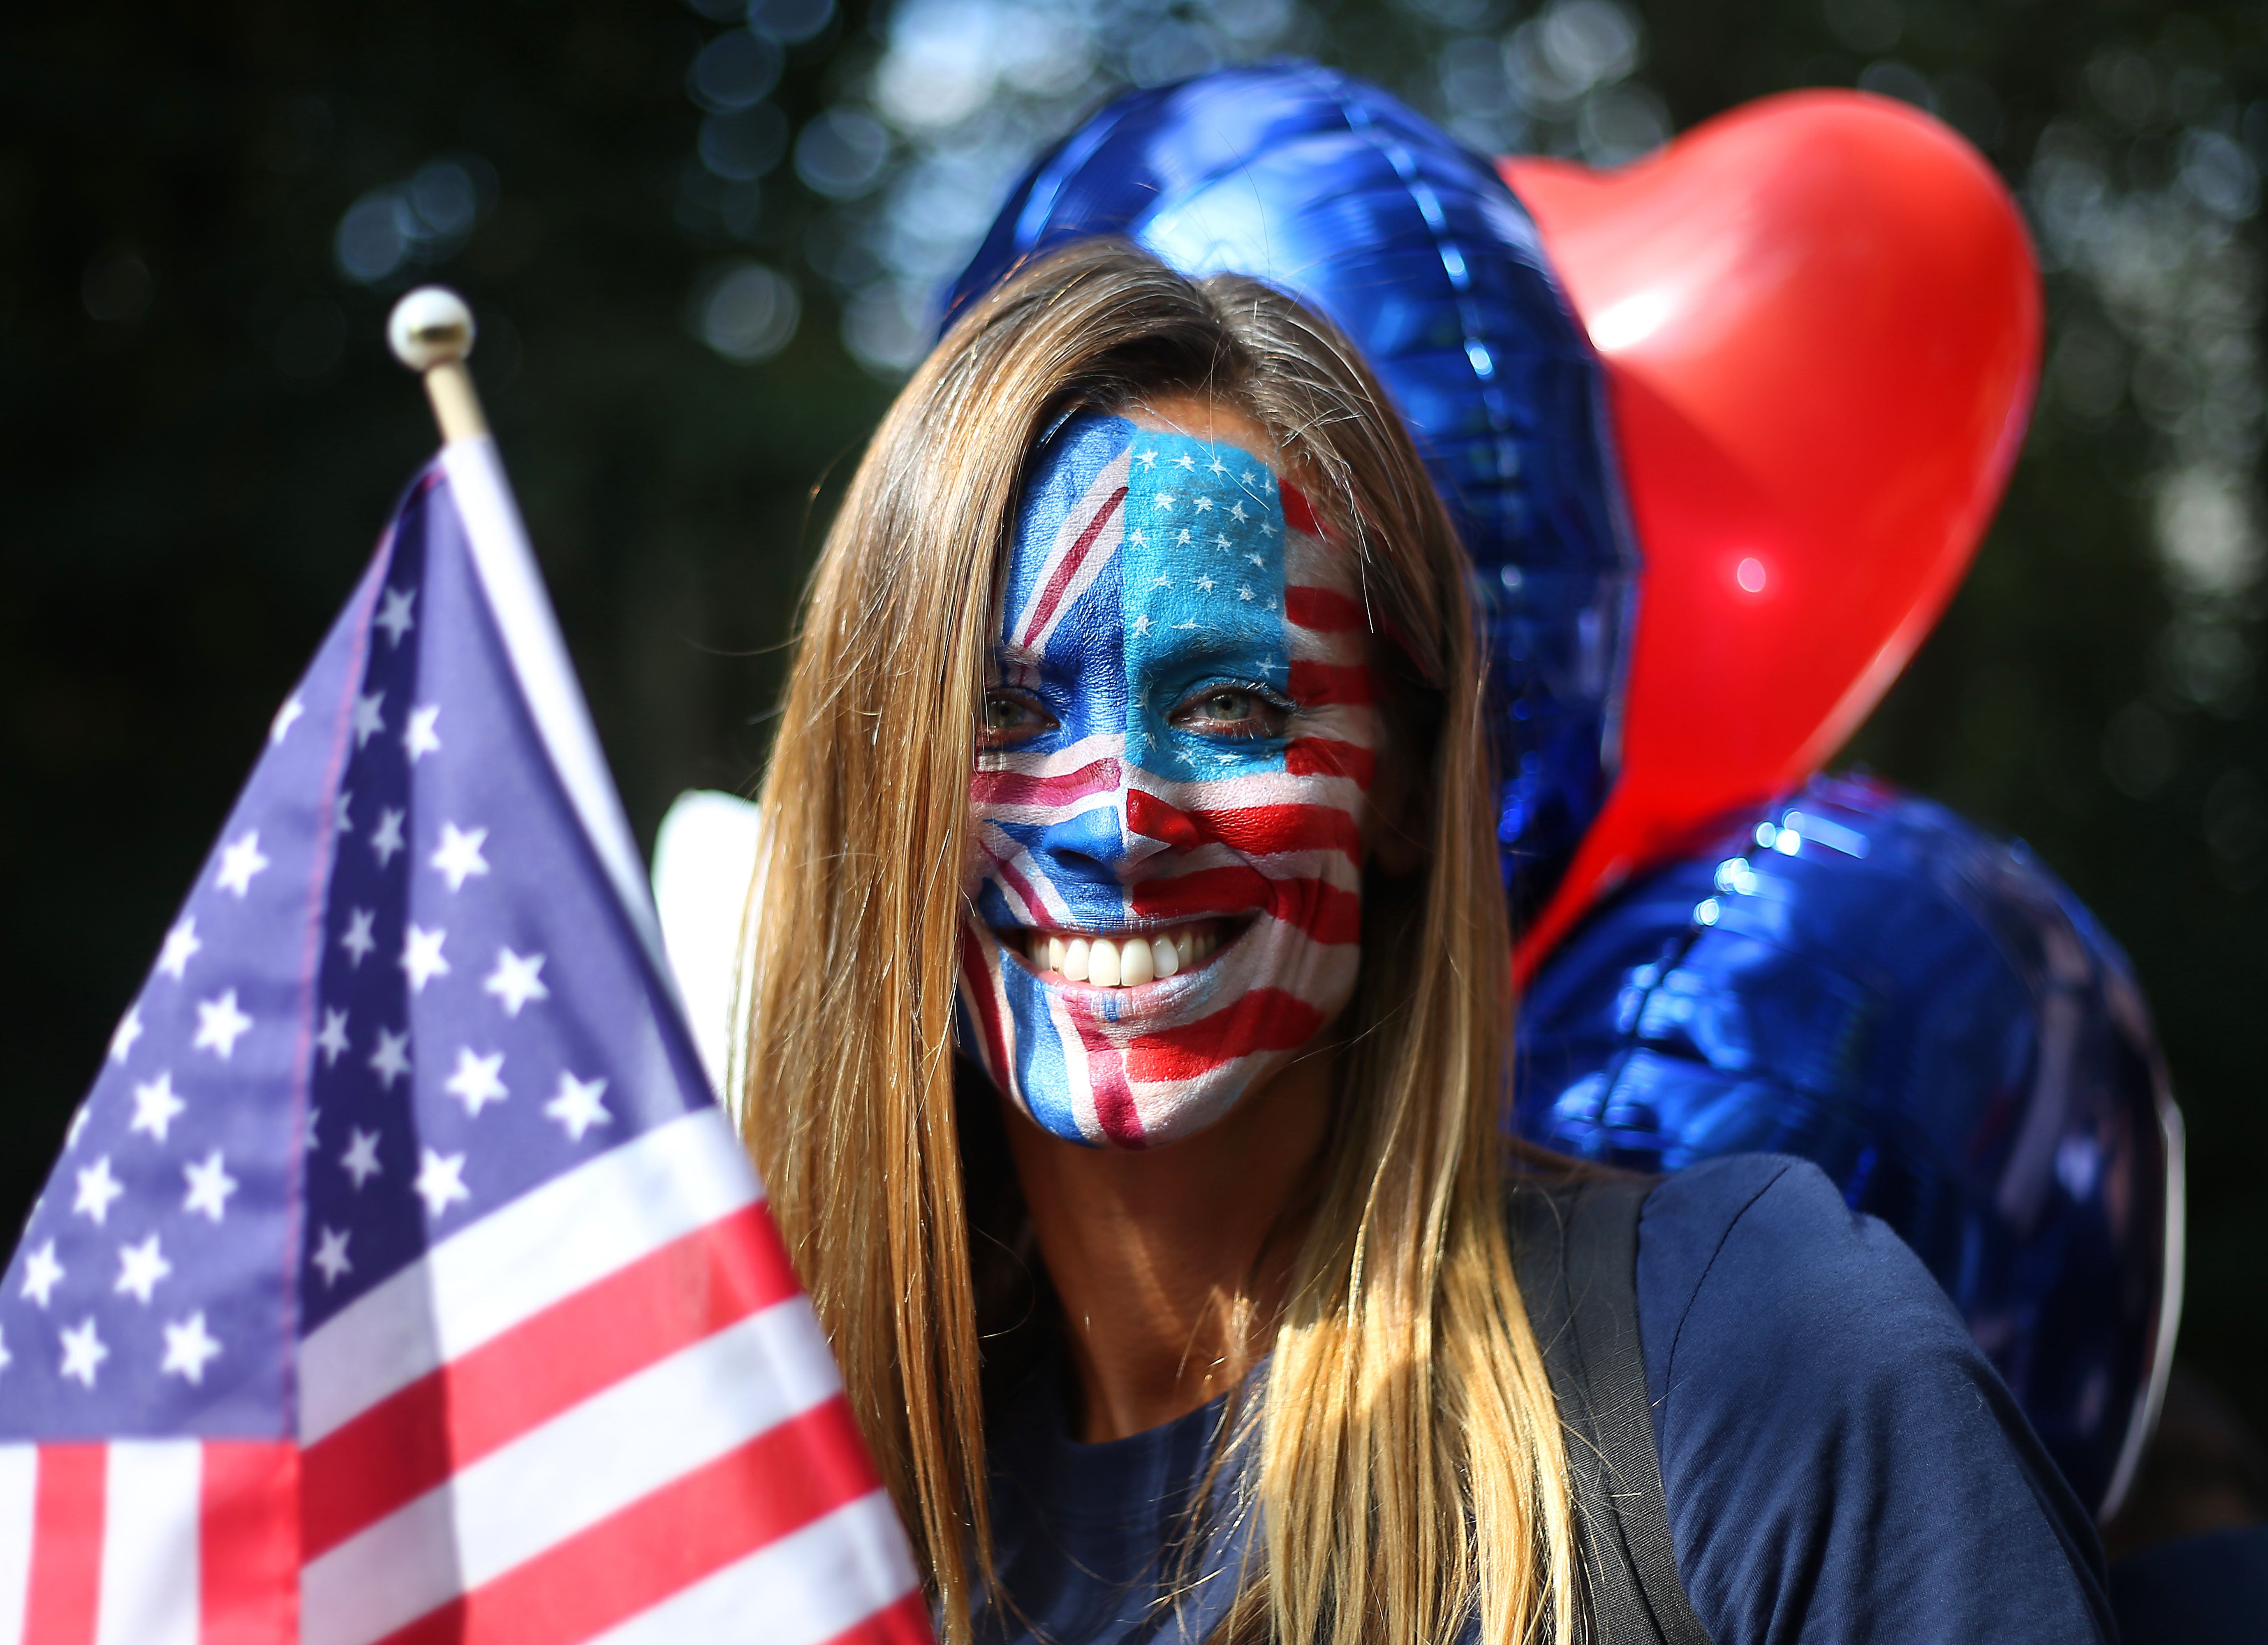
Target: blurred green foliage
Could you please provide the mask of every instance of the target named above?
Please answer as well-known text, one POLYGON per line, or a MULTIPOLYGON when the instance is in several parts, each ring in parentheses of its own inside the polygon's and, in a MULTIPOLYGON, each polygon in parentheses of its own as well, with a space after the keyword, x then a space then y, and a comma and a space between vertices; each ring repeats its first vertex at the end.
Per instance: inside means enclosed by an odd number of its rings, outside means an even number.
POLYGON ((745 787, 760 763, 797 595, 836 483, 887 400, 917 281, 953 241, 877 238, 961 188, 964 218, 997 171, 1123 72, 1263 49, 1300 49, 1386 81, 1475 139, 1617 157, 1613 144, 1791 86, 1855 83, 1931 102, 1983 145, 2033 209, 2051 270, 2048 388, 2003 511, 1963 592, 1850 755, 2036 847, 2130 949, 2152 999, 2191 1128, 2192 1236, 2184 1348, 2268 1427, 2268 1203, 2256 1181, 2268 1139, 2253 1033, 2268 1014, 2259 939, 2268 840, 2256 597, 2259 260, 2251 212, 2268 122, 2268 38, 2253 7, 1999 0, 1659 0, 1635 7, 1635 55, 1591 92, 1529 96, 1516 81, 1537 18, 1499 0, 1086 4, 1076 73, 1031 69, 979 142, 909 125, 878 77, 912 63, 906 22, 856 7, 778 50, 764 115, 688 70, 733 18, 661 0, 504 0, 320 7, 105 1, 0 22, 0 860, 11 867, 0 967, 9 1099, 0 1206, 28 1205, 77 1099, 285 693, 357 574, 393 497, 431 446, 426 409, 380 340, 392 295, 429 272, 460 287, 481 317, 480 379, 621 786, 645 837, 682 787, 745 787), (387 218, 423 180, 440 190, 427 218, 387 218), (836 147, 785 145, 825 116, 836 147))

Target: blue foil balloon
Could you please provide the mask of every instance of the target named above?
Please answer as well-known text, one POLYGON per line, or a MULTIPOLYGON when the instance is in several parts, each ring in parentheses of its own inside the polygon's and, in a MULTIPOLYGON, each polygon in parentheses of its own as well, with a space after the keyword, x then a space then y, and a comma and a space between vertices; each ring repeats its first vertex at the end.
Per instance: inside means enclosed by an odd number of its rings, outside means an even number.
POLYGON ((1733 821, 1694 853, 1646 874, 1595 912, 1555 951, 1524 996, 1516 1055, 1515 1126, 1521 1136, 1574 1155, 1657 1172, 1736 1150, 1792 1152, 1819 1162, 1857 1208, 1881 1216, 1913 1247, 1951 1296, 2083 1501, 2115 1506, 2147 1436, 2178 1310, 2181 1132, 2148 1017, 2124 955, 2066 889, 2021 845, 2004 845, 1942 808, 1869 781, 1821 778, 1792 800, 1733 821))
POLYGON ((1617 706, 1626 668, 1637 556, 1609 434, 1602 368, 1551 269, 1533 224, 1491 166, 1379 90, 1322 67, 1290 64, 1231 70, 1116 100, 1041 161, 1018 188, 946 301, 948 316, 1028 261, 1081 238, 1123 234, 1191 277, 1231 271, 1264 280, 1329 318, 1355 342, 1401 412, 1476 564, 1477 599, 1491 639, 1506 873, 1516 918, 1542 904, 1600 806, 1614 772, 1617 706))

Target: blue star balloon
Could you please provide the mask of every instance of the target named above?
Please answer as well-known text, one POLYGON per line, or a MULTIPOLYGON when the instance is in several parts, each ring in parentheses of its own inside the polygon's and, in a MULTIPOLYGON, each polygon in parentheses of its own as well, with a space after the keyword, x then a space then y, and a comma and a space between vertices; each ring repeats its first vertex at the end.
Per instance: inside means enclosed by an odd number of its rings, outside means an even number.
POLYGON ((1646 874, 1595 912, 1556 950, 1524 997, 1517 1052, 1514 1122, 1521 1135, 1574 1155, 1659 1172, 1731 1151, 1791 1152, 1821 1163, 1858 1208, 1895 1227, 1945 1287, 2082 1500, 2101 1508, 2121 1494, 2146 1435, 2178 1306, 2180 1132, 2149 1018, 2124 955, 2079 902, 2022 845, 2004 845, 1941 807, 1865 779, 1817 778, 1792 800, 1732 820, 1691 854, 1646 874))
POLYGON ((1527 215, 1491 166, 1375 88, 1321 67, 1290 64, 1226 70, 1174 86, 1133 92, 1109 105, 1040 162, 1014 193, 946 302, 949 315, 1027 262, 1084 237, 1123 234, 1189 276, 1233 271, 1265 280, 1329 317, 1356 343, 1401 412, 1476 562, 1477 597, 1490 633, 1506 878, 1517 916, 1541 905, 1598 809, 1615 771, 1616 711, 1625 672, 1638 562, 1608 425, 1602 372, 1527 215))

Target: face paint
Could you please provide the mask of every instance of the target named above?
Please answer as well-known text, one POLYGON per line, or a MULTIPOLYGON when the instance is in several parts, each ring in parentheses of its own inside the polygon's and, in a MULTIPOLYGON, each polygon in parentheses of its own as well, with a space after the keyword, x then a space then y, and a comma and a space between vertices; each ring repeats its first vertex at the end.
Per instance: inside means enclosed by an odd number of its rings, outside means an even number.
POLYGON ((1174 1140, 1209 1125, 1315 1037, 1351 998, 1359 965, 1360 837, 1378 734, 1363 616, 1347 556, 1316 539, 1305 505, 1252 453, 1084 414, 1057 431, 1027 486, 1001 592, 988 734, 973 775, 972 918, 963 929, 960 1039, 1005 1093, 1057 1137, 1133 1148, 1174 1140))

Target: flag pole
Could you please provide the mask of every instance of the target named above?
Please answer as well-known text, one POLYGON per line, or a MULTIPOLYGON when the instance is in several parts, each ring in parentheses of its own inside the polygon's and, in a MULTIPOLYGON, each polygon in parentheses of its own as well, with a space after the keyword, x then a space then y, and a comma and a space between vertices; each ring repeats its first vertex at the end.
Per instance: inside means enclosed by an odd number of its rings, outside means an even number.
POLYGON ((444 286, 424 286, 409 292, 394 306, 387 331, 393 352, 404 365, 421 373, 445 443, 483 439, 490 432, 466 363, 476 337, 473 314, 460 295, 444 286))

